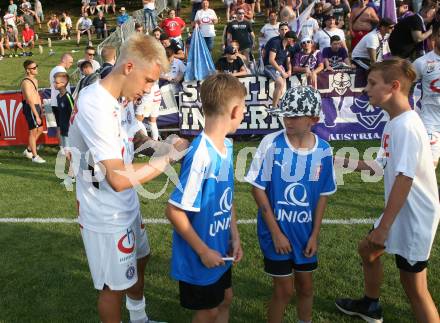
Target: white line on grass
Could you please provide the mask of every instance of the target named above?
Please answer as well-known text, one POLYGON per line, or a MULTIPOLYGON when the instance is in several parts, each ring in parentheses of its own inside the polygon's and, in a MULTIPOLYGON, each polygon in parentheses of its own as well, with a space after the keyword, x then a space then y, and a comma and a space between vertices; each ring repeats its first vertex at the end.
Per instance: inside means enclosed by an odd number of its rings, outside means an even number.
MULTIPOLYGON (((65 218, 0 218, 0 223, 39 223, 43 224, 52 223, 56 223, 73 224, 78 222, 77 219, 65 218)), ((373 224, 376 219, 370 218, 352 219, 323 219, 323 224, 334 224, 339 225, 343 224, 347 225, 368 224, 373 224)), ((167 219, 157 218, 144 218, 144 223, 151 224, 169 224, 169 221, 167 219)), ((256 224, 257 220, 255 219, 248 219, 244 220, 238 220, 238 224, 256 224)))

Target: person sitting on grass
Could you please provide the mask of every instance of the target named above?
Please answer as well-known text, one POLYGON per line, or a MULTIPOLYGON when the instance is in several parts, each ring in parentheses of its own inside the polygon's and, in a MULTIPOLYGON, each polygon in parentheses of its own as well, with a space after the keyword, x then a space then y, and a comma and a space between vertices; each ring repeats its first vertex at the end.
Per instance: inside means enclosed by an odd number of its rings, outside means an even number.
POLYGON ((59 21, 56 14, 53 14, 50 19, 47 23, 48 33, 52 35, 60 33, 59 32, 59 21))
POLYGON ((91 28, 93 24, 90 18, 88 18, 88 14, 86 12, 81 15, 83 16, 79 18, 76 24, 77 38, 77 46, 81 45, 80 44, 80 40, 82 35, 86 34, 88 39, 88 45, 91 46, 91 28))
POLYGON ((17 50, 18 49, 19 49, 23 52, 23 48, 20 41, 19 40, 18 36, 18 32, 13 26, 9 25, 8 24, 7 29, 5 36, 5 48, 10 51, 9 52, 9 57, 14 57, 12 56, 18 57, 17 50), (13 55, 11 51, 12 49, 14 50, 14 54, 13 55))
POLYGON ((34 39, 35 35, 33 30, 30 28, 28 24, 25 24, 24 28, 22 31, 22 38, 23 42, 22 44, 23 48, 28 48, 29 51, 26 53, 27 52, 23 52, 23 55, 26 56, 31 56, 33 55, 32 51, 34 47, 34 39))
POLYGON ((242 122, 245 105, 246 87, 230 74, 218 73, 206 78, 201 86, 201 99, 205 120, 204 130, 191 144, 182 164, 179 182, 182 187, 174 190, 167 204, 166 215, 174 227, 172 249, 171 272, 172 278, 179 281, 180 303, 182 307, 193 311, 192 323, 214 322, 228 322, 230 307, 233 295, 232 288, 232 264, 240 261, 243 254, 237 224, 236 213, 233 203, 234 189, 233 150, 232 142, 226 136, 235 132, 242 122))
POLYGON ((247 71, 245 66, 241 58, 237 56, 238 51, 234 47, 230 46, 226 46, 224 50, 224 55, 217 61, 216 66, 217 71, 230 74, 237 77, 247 75, 247 71))
POLYGON ((326 70, 331 71, 335 71, 333 70, 340 68, 347 67, 347 68, 351 66, 350 61, 347 50, 342 46, 341 39, 338 35, 331 36, 331 46, 327 47, 322 50, 322 57, 324 61, 324 65, 326 70))
POLYGON ((430 140, 420 117, 411 107, 408 98, 417 73, 408 61, 400 58, 392 58, 381 62, 373 64, 370 69, 365 90, 372 106, 379 107, 387 112, 390 119, 385 125, 382 136, 381 147, 375 162, 356 161, 352 162, 346 157, 335 158, 335 165, 351 167, 355 164, 355 171, 367 170, 384 176, 385 198, 385 206, 382 214, 367 235, 358 243, 358 252, 362 260, 364 279, 364 297, 357 299, 340 298, 336 300, 336 307, 345 314, 358 316, 369 322, 383 322, 383 311, 379 301, 384 274, 381 259, 385 252, 394 255, 397 268, 399 269, 400 281, 409 300, 416 322, 439 322, 439 314, 428 288, 427 271, 428 261, 440 218, 440 204, 434 164, 430 147, 430 140))

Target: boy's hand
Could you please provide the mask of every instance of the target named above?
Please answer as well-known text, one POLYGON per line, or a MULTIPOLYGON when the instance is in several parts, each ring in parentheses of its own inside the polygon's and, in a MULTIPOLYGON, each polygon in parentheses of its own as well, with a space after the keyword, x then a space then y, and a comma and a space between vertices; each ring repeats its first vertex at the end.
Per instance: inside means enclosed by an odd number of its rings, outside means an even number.
POLYGON ((241 243, 239 239, 232 241, 232 255, 234 258, 234 263, 237 263, 242 259, 243 255, 243 251, 241 245, 241 243))
POLYGON ((370 233, 366 238, 366 239, 371 246, 376 248, 380 248, 384 249, 385 247, 384 243, 388 236, 388 231, 385 229, 379 226, 370 233))
POLYGON ((274 244, 275 250, 277 253, 286 254, 290 253, 292 250, 289 240, 286 238, 284 234, 280 232, 272 237, 274 244))
POLYGON ((307 243, 306 247, 303 252, 306 257, 310 258, 316 254, 318 247, 318 241, 316 237, 312 236, 311 236, 307 243))
POLYGON ((215 250, 211 249, 207 249, 206 251, 199 255, 202 262, 207 268, 211 268, 216 267, 221 265, 225 265, 225 263, 223 260, 221 255, 215 250))

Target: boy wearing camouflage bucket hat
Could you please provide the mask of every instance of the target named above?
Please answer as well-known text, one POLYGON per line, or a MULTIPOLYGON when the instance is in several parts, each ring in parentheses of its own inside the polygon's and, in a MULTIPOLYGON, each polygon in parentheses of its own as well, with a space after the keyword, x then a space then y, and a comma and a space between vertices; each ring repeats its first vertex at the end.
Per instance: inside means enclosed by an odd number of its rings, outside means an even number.
POLYGON ((258 206, 258 236, 261 250, 264 256, 264 271, 273 278, 273 291, 268 310, 268 322, 281 322, 286 308, 294 292, 294 282, 298 298, 297 305, 297 315, 300 322, 311 322, 313 298, 312 273, 317 267, 318 236, 328 197, 336 191, 336 186, 331 149, 328 143, 310 131, 312 126, 318 122, 321 108, 320 94, 313 88, 303 86, 289 89, 282 98, 278 109, 269 110, 270 113, 283 118, 284 129, 265 136, 257 150, 246 179, 253 186, 252 192, 258 206))

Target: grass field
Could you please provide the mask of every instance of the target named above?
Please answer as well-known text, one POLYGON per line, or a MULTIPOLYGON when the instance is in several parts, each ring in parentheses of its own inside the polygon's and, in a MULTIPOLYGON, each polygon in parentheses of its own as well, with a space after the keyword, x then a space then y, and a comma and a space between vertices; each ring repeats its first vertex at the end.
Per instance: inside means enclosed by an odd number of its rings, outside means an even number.
MULTIPOLYGON (((0 285, 2 289, 0 300, 0 322, 98 322, 96 307, 96 292, 93 287, 79 231, 78 224, 66 224, 0 223, 0 244, 2 248, 0 259, 0 285)), ((74 192, 67 192, 54 174, 55 148, 45 147, 40 154, 49 162, 44 165, 32 164, 21 156, 22 148, 0 149, 0 218, 63 218, 72 219, 76 217, 74 192)), ((362 294, 362 273, 359 258, 356 254, 357 241, 365 235, 371 225, 348 225, 326 224, 322 228, 319 252, 320 266, 314 275, 315 287, 314 322, 357 322, 339 314, 333 304, 336 297, 345 296, 358 296, 362 294)), ((239 224, 245 256, 243 261, 234 268, 233 281, 235 296, 231 314, 231 322, 264 322, 266 305, 271 292, 271 280, 262 272, 262 257, 258 246, 255 224, 239 224)), ((152 250, 152 257, 147 267, 145 293, 148 303, 148 312, 151 317, 174 323, 190 322, 191 313, 179 307, 177 283, 170 279, 169 274, 172 229, 170 225, 150 224, 147 226, 152 250)), ((344 176, 345 185, 339 186, 337 193, 330 198, 325 219, 352 219, 375 218, 380 214, 383 204, 383 182, 371 183, 362 183, 359 174, 349 174, 344 176)), ((385 259, 385 280, 382 298, 385 322, 414 322, 413 318, 399 282, 399 276, 392 257, 388 255, 385 259)), ((256 208, 248 185, 236 180, 235 203, 239 219, 256 219, 256 208)), ((165 219, 164 210, 167 199, 173 187, 169 186, 165 194, 156 200, 141 199, 142 215, 147 219, 165 219)), ((440 248, 435 242, 430 264, 429 280, 431 292, 436 303, 440 301, 440 248)), ((165 178, 161 177, 143 187, 156 193, 164 186, 165 178)), ((286 322, 296 322, 295 305, 294 299, 286 312, 286 322)), ((353 142, 354 146, 362 152, 370 145, 377 146, 378 142, 353 142)), ((249 146, 256 146, 255 142, 243 142, 235 144, 235 150, 249 146)), ((336 150, 348 143, 332 142, 336 150)), ((129 319, 124 308, 124 323, 129 319)))

